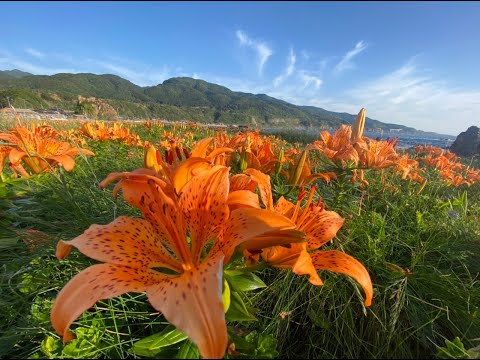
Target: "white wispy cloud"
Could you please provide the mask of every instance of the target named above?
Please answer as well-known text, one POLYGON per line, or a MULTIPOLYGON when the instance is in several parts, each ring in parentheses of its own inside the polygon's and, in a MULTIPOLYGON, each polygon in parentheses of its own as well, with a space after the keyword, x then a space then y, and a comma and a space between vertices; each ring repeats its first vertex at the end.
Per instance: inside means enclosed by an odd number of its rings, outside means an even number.
POLYGON ((287 78, 292 75, 295 69, 296 57, 295 52, 294 54, 293 48, 290 48, 289 57, 288 55, 287 61, 287 65, 286 67, 281 74, 274 79, 273 84, 275 88, 287 78))
POLYGON ((34 74, 39 75, 52 75, 52 74, 69 72, 72 73, 79 72, 77 68, 73 67, 53 66, 46 66, 23 60, 19 58, 10 56, 2 56, 0 53, 0 67, 3 69, 17 69, 34 74))
POLYGON ((309 86, 309 85, 313 85, 315 89, 319 89, 323 82, 319 77, 313 75, 308 73, 308 72, 303 70, 299 72, 299 76, 303 83, 303 88, 305 88, 309 86))
POLYGON ((269 58, 273 53, 272 49, 264 42, 250 38, 245 32, 241 30, 237 30, 236 35, 240 45, 243 46, 247 46, 253 49, 257 52, 258 63, 257 68, 258 74, 261 75, 264 67, 269 58))
POLYGON ((355 64, 352 62, 353 58, 362 52, 368 47, 362 39, 361 41, 360 41, 356 44, 354 48, 346 53, 338 64, 334 67, 333 72, 337 74, 338 74, 346 70, 354 68, 355 64))
POLYGON ((45 55, 44 53, 32 48, 26 48, 25 51, 26 52, 32 56, 37 58, 41 59, 45 57, 45 55))
POLYGON ((411 59, 401 67, 389 73, 361 84, 346 93, 348 99, 359 108, 363 106, 371 110, 369 117, 375 118, 383 122, 391 122, 413 127, 417 129, 455 135, 478 122, 480 115, 480 90, 455 87, 445 81, 437 80, 428 75, 411 59))

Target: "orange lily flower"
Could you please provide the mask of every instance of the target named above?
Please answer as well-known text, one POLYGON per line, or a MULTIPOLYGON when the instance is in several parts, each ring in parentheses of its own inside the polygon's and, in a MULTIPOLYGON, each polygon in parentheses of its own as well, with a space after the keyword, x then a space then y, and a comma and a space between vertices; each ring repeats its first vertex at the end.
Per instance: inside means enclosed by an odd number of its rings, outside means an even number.
POLYGON ((170 179, 179 193, 181 185, 186 182, 185 177, 189 179, 194 173, 209 168, 215 164, 222 164, 222 160, 223 154, 233 152, 233 149, 227 148, 219 148, 212 151, 207 155, 208 146, 213 140, 213 138, 207 138, 197 142, 190 154, 186 148, 182 149, 185 159, 183 161, 180 149, 173 142, 172 150, 166 150, 165 161, 162 158, 160 152, 152 145, 145 149, 144 160, 144 167, 162 175, 170 179), (174 153, 178 159, 175 161, 174 153), (178 167, 180 171, 174 171, 178 167), (182 176, 177 175, 181 172, 182 176), (172 176, 175 172, 176 176, 172 176))
POLYGON ((395 169, 402 172, 402 179, 406 179, 409 173, 413 170, 417 168, 419 164, 418 161, 409 158, 407 154, 404 155, 399 157, 397 160, 395 165, 396 165, 395 169))
POLYGON ((360 160, 359 162, 362 167, 370 169, 380 169, 396 165, 396 163, 399 157, 395 149, 398 139, 384 141, 380 141, 369 139, 356 144, 360 160))
POLYGON ((110 134, 108 128, 106 128, 104 123, 95 121, 95 123, 87 122, 82 123, 80 130, 79 128, 79 133, 95 140, 104 141, 110 139, 110 134))
POLYGON ((163 314, 168 321, 186 334, 198 347, 203 358, 223 358, 227 345, 227 333, 222 296, 222 271, 237 246, 253 239, 258 246, 270 246, 274 244, 285 244, 303 240, 303 233, 293 229, 295 225, 285 217, 270 211, 253 208, 241 208, 231 211, 228 206, 229 182, 229 169, 220 165, 216 165, 194 177, 183 185, 179 196, 169 180, 160 178, 152 171, 143 168, 133 172, 111 173, 101 184, 102 189, 113 181, 120 179, 114 190, 114 196, 122 188, 125 201, 142 211, 143 219, 121 216, 108 225, 93 225, 81 235, 69 241, 60 241, 57 247, 57 257, 64 258, 73 246, 86 255, 104 263, 91 266, 74 277, 60 292, 53 306, 51 318, 55 330, 67 341, 72 338, 69 328, 72 322, 99 300, 113 297, 129 292, 145 292, 152 306, 163 314), (160 268, 171 269, 169 274, 155 270, 160 268))
POLYGON ((353 162, 356 166, 360 160, 357 152, 350 141, 352 134, 352 128, 347 125, 341 125, 339 129, 338 128, 332 136, 328 131, 323 131, 320 133, 321 141, 317 140, 314 143, 325 156, 335 162, 345 166, 347 162, 353 162))
MULTIPOLYGON (((271 209, 291 219, 296 225, 296 229, 305 232, 308 241, 304 243, 298 243, 292 244, 288 247, 282 246, 275 246, 263 249, 260 256, 273 267, 284 268, 290 268, 298 275, 308 274, 310 283, 314 285, 323 285, 322 281, 318 275, 317 270, 326 270, 351 276, 361 285, 366 295, 364 305, 370 307, 373 295, 373 286, 368 272, 360 262, 351 256, 337 250, 324 251, 318 249, 333 239, 345 220, 340 215, 333 211, 325 210, 323 204, 312 202, 316 186, 311 187, 309 198, 302 210, 300 204, 305 193, 300 195, 296 206, 282 196, 273 207, 269 175, 261 174, 256 169, 248 169, 248 173, 258 185, 261 198, 267 209, 271 209)), ((249 248, 255 242, 251 240, 244 243, 239 247, 250 260, 256 260, 249 248)))
POLYGON ((68 143, 55 139, 56 133, 53 129, 49 129, 44 127, 34 127, 33 132, 22 126, 18 126, 12 129, 10 133, 0 133, 0 140, 4 140, 10 144, 9 158, 12 170, 20 172, 25 177, 29 176, 19 161, 23 161, 33 173, 37 174, 43 172, 48 172, 53 165, 60 164, 64 167, 66 171, 71 171, 75 163, 74 156, 82 153, 85 155, 95 155, 89 150, 74 147, 68 143))

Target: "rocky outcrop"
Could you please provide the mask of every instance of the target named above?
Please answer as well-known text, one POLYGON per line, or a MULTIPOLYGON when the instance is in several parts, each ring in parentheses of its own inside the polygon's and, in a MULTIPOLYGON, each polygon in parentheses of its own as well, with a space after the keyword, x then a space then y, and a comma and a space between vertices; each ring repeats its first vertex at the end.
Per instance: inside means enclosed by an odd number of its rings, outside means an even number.
POLYGON ((76 114, 85 115, 89 117, 94 119, 107 120, 118 120, 118 113, 107 101, 93 97, 86 97, 78 96, 77 106, 75 110, 76 114))
POLYGON ((471 156, 476 154, 480 154, 480 131, 479 127, 471 126, 466 131, 459 134, 453 144, 451 146, 449 150, 460 156, 471 156))

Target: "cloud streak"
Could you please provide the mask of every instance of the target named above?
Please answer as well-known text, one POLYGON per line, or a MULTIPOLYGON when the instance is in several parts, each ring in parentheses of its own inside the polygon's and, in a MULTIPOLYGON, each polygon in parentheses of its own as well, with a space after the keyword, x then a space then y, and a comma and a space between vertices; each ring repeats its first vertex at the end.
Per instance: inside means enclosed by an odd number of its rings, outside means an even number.
POLYGON ((278 76, 274 79, 273 83, 274 87, 276 87, 282 83, 285 79, 292 75, 295 69, 296 57, 296 56, 292 48, 290 48, 290 52, 288 57, 287 60, 287 65, 283 72, 278 76))
POLYGON ((428 131, 455 135, 477 122, 480 115, 480 90, 455 87, 443 81, 439 81, 423 74, 422 70, 416 65, 412 59, 399 68, 393 71, 356 87, 346 93, 348 100, 359 107, 363 106, 370 110, 371 117, 376 118, 384 122, 392 122, 428 131))
POLYGON ((270 47, 264 42, 253 39, 249 37, 246 33, 241 30, 236 30, 236 36, 239 42, 240 46, 246 46, 251 48, 256 51, 258 60, 257 70, 259 75, 262 75, 264 67, 269 58, 273 53, 270 47))
POLYGON ((45 54, 35 49, 31 48, 26 48, 25 51, 26 52, 30 55, 36 58, 41 59, 45 57, 45 54))
POLYGON ((338 64, 334 67, 333 71, 335 74, 339 74, 345 71, 346 70, 351 69, 355 67, 355 65, 352 60, 355 57, 365 50, 367 47, 367 43, 366 45, 362 39, 361 41, 360 41, 356 44, 354 48, 346 53, 338 64))

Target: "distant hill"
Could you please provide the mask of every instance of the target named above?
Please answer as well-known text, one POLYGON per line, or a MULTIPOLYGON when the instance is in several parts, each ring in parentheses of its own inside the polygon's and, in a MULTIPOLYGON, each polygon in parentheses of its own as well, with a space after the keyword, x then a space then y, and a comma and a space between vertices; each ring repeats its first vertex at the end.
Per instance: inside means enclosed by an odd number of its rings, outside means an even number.
MULTIPOLYGON (((334 112, 311 106, 299 106, 262 94, 253 94, 233 91, 225 87, 202 80, 185 77, 171 78, 155 86, 141 87, 115 75, 97 75, 89 73, 74 74, 64 73, 49 76, 43 75, 34 75, 16 70, 0 71, 0 107, 5 107, 9 102, 17 108, 41 109, 58 108, 83 113, 85 109, 79 101, 79 97, 94 97, 102 100, 112 107, 118 116, 123 118, 183 120, 196 121, 207 123, 241 124, 253 127, 318 130, 323 129, 334 129, 343 124, 352 124, 357 115, 334 112)), ((366 128, 388 130, 401 128, 405 132, 416 133, 416 129, 396 124, 387 124, 367 117, 366 128)))
POLYGON ((20 78, 26 76, 32 75, 31 73, 25 72, 15 69, 14 70, 10 70, 0 71, 0 78, 20 78))

